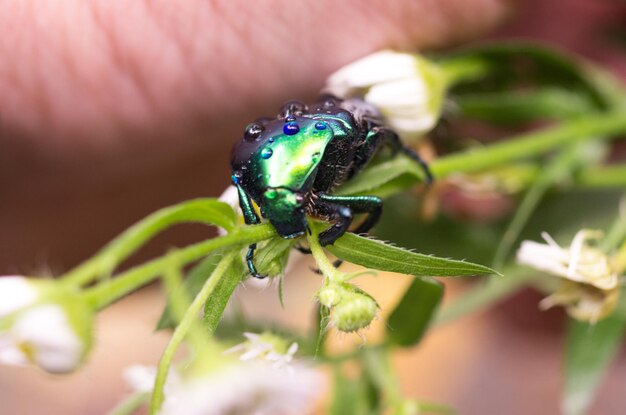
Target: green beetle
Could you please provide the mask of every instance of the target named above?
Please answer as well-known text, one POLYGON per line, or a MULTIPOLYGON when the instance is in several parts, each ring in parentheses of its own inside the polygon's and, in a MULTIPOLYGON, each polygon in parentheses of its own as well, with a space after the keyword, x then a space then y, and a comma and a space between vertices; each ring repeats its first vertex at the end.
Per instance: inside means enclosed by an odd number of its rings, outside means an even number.
MULTIPOLYGON (((367 164, 382 146, 389 146, 396 153, 403 153, 415 160, 422 168, 428 182, 432 182, 432 176, 425 162, 412 150, 404 146, 395 132, 384 126, 382 118, 374 107, 358 99, 342 100, 332 96, 324 96, 317 102, 309 106, 297 101, 291 101, 284 105, 276 118, 262 118, 248 125, 241 140, 233 146, 231 159, 232 181, 238 190, 239 202, 247 225, 260 223, 252 202, 259 206, 261 215, 269 221, 283 238, 295 238, 304 234, 307 229, 306 215, 312 216, 334 223, 319 235, 320 245, 325 246, 333 243, 347 231, 355 214, 365 213, 369 216, 353 232, 365 233, 376 224, 382 212, 382 200, 375 196, 340 196, 332 194, 333 189, 351 178, 367 164)), ((256 270, 253 259, 256 243, 249 247, 246 259, 251 276, 263 278, 256 270)))

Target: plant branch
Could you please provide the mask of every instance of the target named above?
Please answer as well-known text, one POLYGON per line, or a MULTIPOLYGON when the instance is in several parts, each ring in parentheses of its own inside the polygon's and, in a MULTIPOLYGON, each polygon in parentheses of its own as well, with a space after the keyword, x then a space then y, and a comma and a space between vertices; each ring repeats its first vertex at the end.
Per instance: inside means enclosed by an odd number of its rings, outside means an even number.
POLYGON ((227 235, 198 243, 192 245, 133 268, 110 280, 105 281, 85 292, 86 300, 97 310, 105 307, 157 278, 172 260, 183 266, 203 257, 212 251, 223 248, 243 246, 270 238, 275 235, 275 229, 269 224, 260 224, 262 225, 243 226, 235 229, 227 235))

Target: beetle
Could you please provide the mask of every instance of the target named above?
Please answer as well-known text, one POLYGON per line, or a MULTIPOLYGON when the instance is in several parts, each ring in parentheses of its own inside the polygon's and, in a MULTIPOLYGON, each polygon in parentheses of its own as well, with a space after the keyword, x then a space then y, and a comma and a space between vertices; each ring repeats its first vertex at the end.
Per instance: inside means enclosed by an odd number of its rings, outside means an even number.
MULTIPOLYGON (((395 154, 402 153, 414 160, 424 171, 427 183, 432 182, 433 178, 428 166, 415 151, 403 145, 396 133, 384 125, 383 117, 376 108, 359 99, 341 99, 327 94, 309 106, 299 101, 287 101, 275 118, 260 118, 246 127, 242 138, 233 147, 231 157, 232 181, 238 192, 239 202, 246 224, 260 224, 253 202, 259 206, 261 215, 271 223, 282 238, 295 238, 303 235, 307 229, 306 215, 332 222, 331 226, 319 234, 319 242, 323 247, 332 244, 347 231, 355 214, 368 214, 367 218, 355 229, 354 233, 366 233, 376 224, 382 213, 382 200, 375 196, 342 196, 332 194, 333 190, 362 170, 382 147, 390 147, 395 154)), ((257 272, 253 259, 257 244, 251 244, 246 255, 247 267, 254 278, 265 278, 257 272)))

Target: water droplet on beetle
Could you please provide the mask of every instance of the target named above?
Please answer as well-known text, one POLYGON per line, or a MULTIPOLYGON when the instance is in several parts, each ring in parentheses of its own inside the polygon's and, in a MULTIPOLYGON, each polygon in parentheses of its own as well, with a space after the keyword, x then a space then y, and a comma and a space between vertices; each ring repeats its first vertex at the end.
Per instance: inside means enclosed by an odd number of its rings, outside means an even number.
POLYGON ((325 122, 317 122, 315 125, 315 129, 318 130, 324 130, 328 127, 327 126, 325 122))
POLYGON ((273 152, 273 150, 269 148, 263 148, 263 149, 261 152, 261 157, 264 159, 268 159, 272 156, 273 152))
POLYGON ((284 134, 289 135, 294 135, 298 133, 300 129, 299 125, 295 122, 290 122, 286 124, 285 124, 283 128, 283 130, 284 134))

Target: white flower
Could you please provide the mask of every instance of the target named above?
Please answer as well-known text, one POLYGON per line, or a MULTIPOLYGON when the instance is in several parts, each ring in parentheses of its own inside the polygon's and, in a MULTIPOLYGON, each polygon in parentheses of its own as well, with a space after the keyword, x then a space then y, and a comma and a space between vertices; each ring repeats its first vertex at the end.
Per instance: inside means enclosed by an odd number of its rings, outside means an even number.
POLYGON ((586 241, 593 239, 599 239, 602 235, 600 231, 582 230, 577 233, 569 247, 565 248, 560 247, 546 232, 541 234, 547 244, 538 243, 533 241, 524 241, 517 253, 517 259, 518 263, 532 267, 564 279, 558 290, 552 295, 543 300, 539 305, 544 309, 557 305, 564 305, 569 315, 577 319, 594 322, 610 314, 616 306, 619 293, 618 275, 611 267, 608 256, 598 249, 588 245, 586 241))
POLYGON ((27 306, 31 305, 36 301, 40 294, 37 285, 27 278, 20 276, 2 276, 0 279, 0 318, 27 306))
POLYGON ((239 352, 243 352, 240 357, 240 360, 245 361, 254 359, 265 360, 273 363, 275 368, 283 367, 292 362, 294 356, 298 349, 298 344, 295 342, 290 343, 285 339, 271 333, 256 334, 256 333, 245 332, 246 341, 227 350, 226 353, 239 352))
MULTIPOLYGON (((170 370, 165 387, 165 400, 159 413, 163 415, 230 415, 234 414, 279 415, 287 415, 308 413, 321 391, 321 378, 317 372, 310 368, 302 365, 294 365, 290 371, 281 370, 263 362, 248 362, 244 363, 229 364, 203 375, 185 378, 175 369, 170 370)), ((156 367, 134 365, 124 370, 124 377, 136 393, 148 393, 153 390, 156 374, 156 367)))
POLYGON ((292 371, 283 371, 266 364, 249 362, 245 364, 231 365, 202 376, 184 381, 177 385, 173 384, 169 393, 167 394, 160 413, 164 415, 229 415, 233 414, 278 415, 308 414, 321 389, 319 375, 312 369, 302 366, 293 366, 292 371))
POLYGON ((329 76, 327 80, 327 89, 332 93, 338 96, 343 97, 350 95, 355 89, 368 88, 376 84, 419 76, 416 63, 416 55, 388 50, 382 50, 355 61, 341 68, 337 71, 329 76))
POLYGON ((84 339, 85 327, 74 327, 65 309, 59 304, 41 304, 28 309, 18 314, 8 329, 0 332, 0 362, 15 365, 24 365, 28 363, 32 363, 51 373, 63 373, 73 371, 81 362, 91 342, 84 339))
POLYGON ((338 70, 328 78, 325 90, 341 98, 359 97, 378 108, 385 117, 389 125, 405 138, 419 137, 434 127, 440 115, 447 86, 446 77, 436 65, 416 54, 406 53, 384 50, 362 58, 338 70))
POLYGON ((0 363, 15 365, 35 364, 50 373, 62 373, 74 370, 82 361, 91 344, 92 311, 75 293, 61 288, 53 281, 31 279, 11 275, 10 277, 0 277, 0 363))
POLYGON ((608 289, 615 288, 618 284, 618 276, 611 269, 607 255, 595 248, 588 246, 585 242, 590 239, 597 239, 602 236, 601 232, 588 230, 581 230, 575 236, 570 247, 562 249, 546 232, 541 235, 547 243, 543 244, 532 241, 523 241, 517 255, 518 262, 566 279, 577 282, 589 284, 600 289, 608 289))

